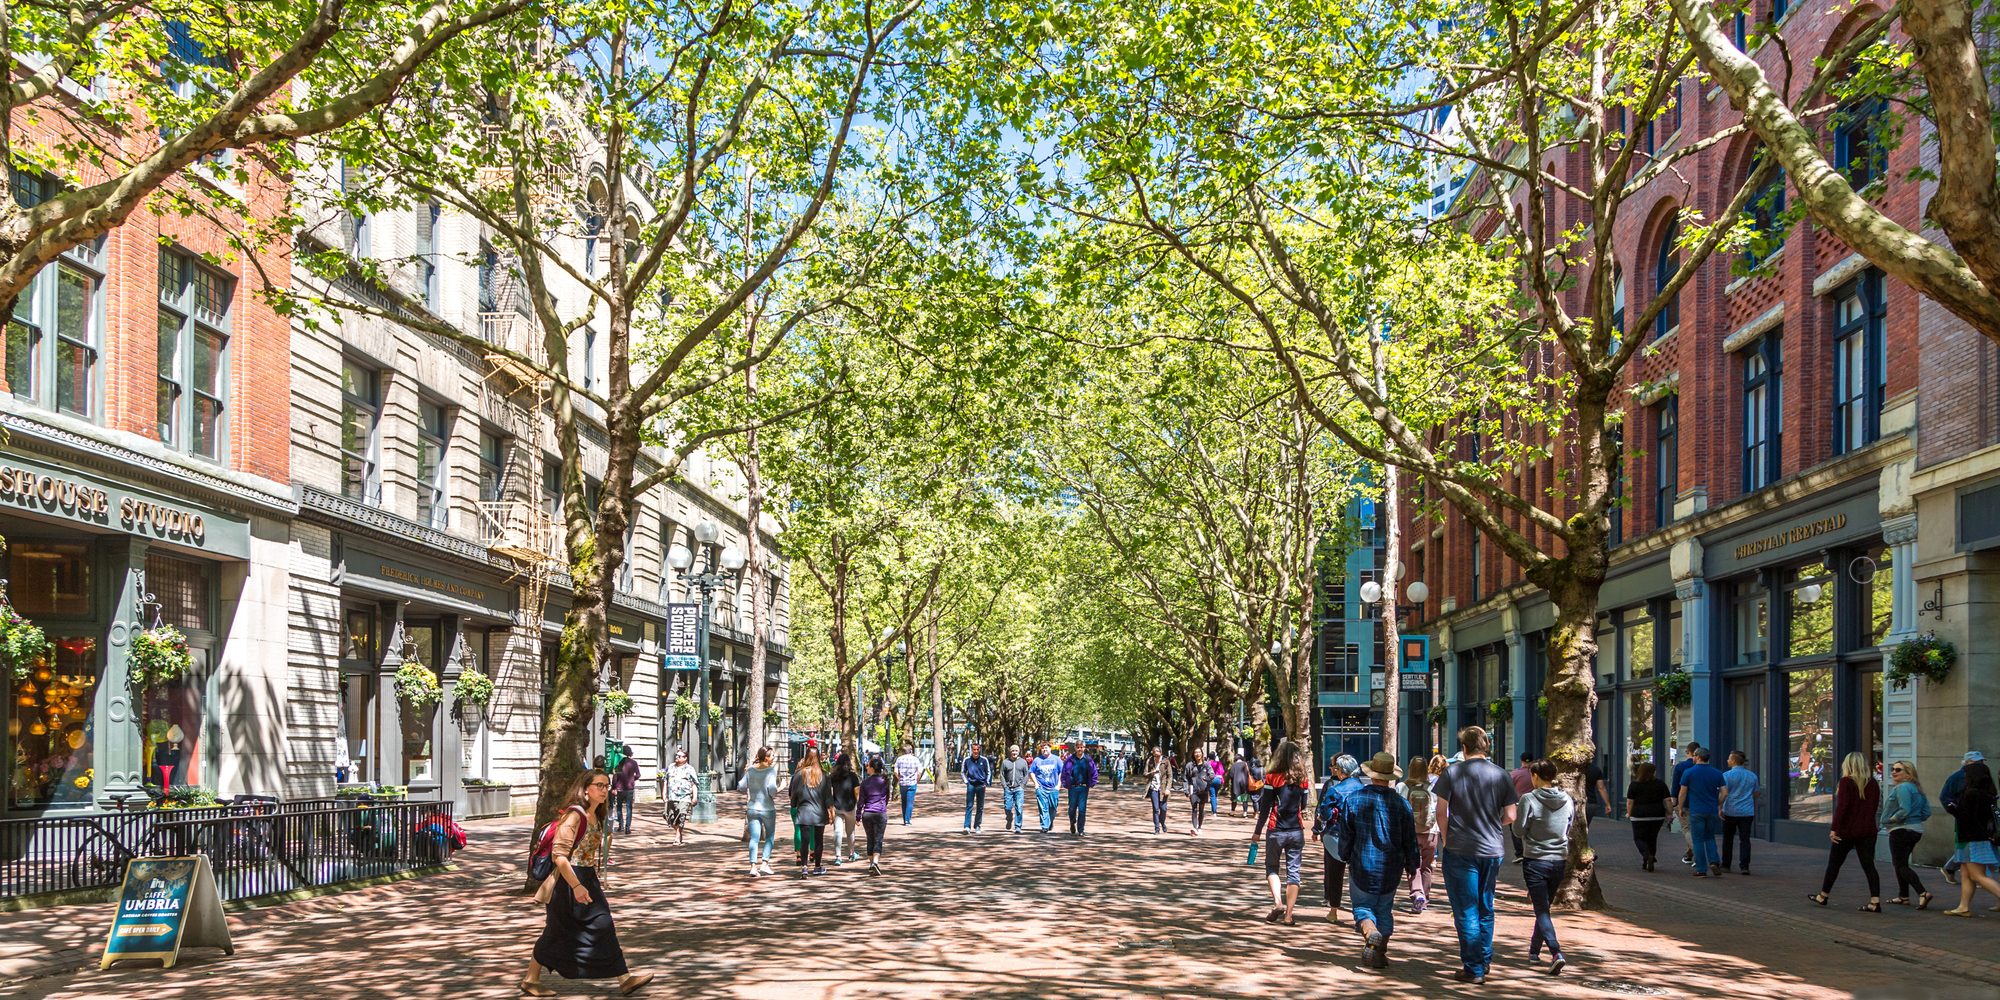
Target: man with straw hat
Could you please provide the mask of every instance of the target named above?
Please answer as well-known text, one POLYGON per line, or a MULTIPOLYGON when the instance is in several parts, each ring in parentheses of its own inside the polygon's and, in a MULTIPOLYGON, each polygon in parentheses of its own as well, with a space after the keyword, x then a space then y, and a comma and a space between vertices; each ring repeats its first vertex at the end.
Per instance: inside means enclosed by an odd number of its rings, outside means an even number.
POLYGON ((1359 774, 1369 783, 1346 796, 1339 817, 1341 858, 1348 866, 1351 879, 1351 906, 1357 931, 1364 939, 1364 967, 1386 969, 1388 940, 1393 931, 1393 912, 1397 891, 1406 873, 1414 872, 1420 859, 1414 816, 1408 803, 1394 791, 1390 784, 1403 774, 1392 753, 1383 752, 1361 765, 1359 774))

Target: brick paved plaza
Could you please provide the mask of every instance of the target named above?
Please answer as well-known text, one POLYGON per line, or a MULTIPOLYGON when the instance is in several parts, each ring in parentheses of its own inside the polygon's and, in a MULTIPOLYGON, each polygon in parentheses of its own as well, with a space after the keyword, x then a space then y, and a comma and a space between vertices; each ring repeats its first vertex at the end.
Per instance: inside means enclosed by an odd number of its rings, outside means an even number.
MULTIPOLYGON (((890 826, 882 879, 850 866, 805 883, 790 877, 746 880, 730 822, 675 849, 658 819, 643 820, 605 879, 632 964, 661 974, 646 996, 688 998, 1009 998, 1429 996, 1560 997, 1612 996, 1821 998, 1851 996, 2000 997, 2000 915, 1960 920, 1893 907, 1881 916, 1854 912, 1865 889, 1852 867, 1825 911, 1804 902, 1823 858, 1815 852, 1758 844, 1758 876, 1696 881, 1678 863, 1652 876, 1636 871, 1622 825, 1598 824, 1611 911, 1558 917, 1570 969, 1557 980, 1525 965, 1530 912, 1514 866, 1504 868, 1494 974, 1478 989, 1451 981, 1456 952, 1448 913, 1438 907, 1417 918, 1400 912, 1390 970, 1362 971, 1353 934, 1321 919, 1317 860, 1310 851, 1297 928, 1275 928, 1259 921, 1268 904, 1258 874, 1243 866, 1248 823, 1224 816, 1210 821, 1202 838, 1152 834, 1139 795, 1108 792, 1095 801, 1089 837, 1002 834, 996 808, 978 838, 960 834, 958 812, 922 795, 916 827, 890 826)), ((510 997, 542 917, 518 891, 524 820, 480 822, 454 873, 230 915, 237 954, 192 949, 172 971, 130 961, 100 974, 95 965, 110 906, 69 906, 0 915, 0 997, 510 997)), ((561 996, 607 995, 610 984, 550 982, 561 996)), ((1948 887, 1934 870, 1924 872, 1943 901, 1948 887)), ((725 797, 722 814, 741 816, 736 802, 725 797)))

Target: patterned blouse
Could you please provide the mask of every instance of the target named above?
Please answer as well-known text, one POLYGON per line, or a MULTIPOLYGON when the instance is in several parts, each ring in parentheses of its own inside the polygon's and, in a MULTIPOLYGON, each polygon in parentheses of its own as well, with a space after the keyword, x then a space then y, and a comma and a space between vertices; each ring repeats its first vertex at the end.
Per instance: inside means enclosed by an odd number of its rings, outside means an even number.
MULTIPOLYGON (((609 824, 591 824, 587 818, 583 824, 575 823, 573 813, 566 810, 559 819, 552 850, 552 857, 568 859, 573 867, 594 869, 600 865, 609 852, 612 836, 609 824)), ((543 881, 537 895, 538 902, 546 904, 562 877, 559 871, 543 881)))

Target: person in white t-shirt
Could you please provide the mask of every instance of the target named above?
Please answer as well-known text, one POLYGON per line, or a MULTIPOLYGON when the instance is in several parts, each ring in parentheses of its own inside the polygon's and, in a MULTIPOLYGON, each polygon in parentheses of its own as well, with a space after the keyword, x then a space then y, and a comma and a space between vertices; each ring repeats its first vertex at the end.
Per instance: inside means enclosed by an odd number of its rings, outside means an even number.
POLYGON ((912 822, 916 790, 922 774, 922 766, 911 745, 906 743, 901 748, 901 754, 895 759, 893 768, 896 780, 901 792, 902 810, 902 825, 909 826, 912 822))

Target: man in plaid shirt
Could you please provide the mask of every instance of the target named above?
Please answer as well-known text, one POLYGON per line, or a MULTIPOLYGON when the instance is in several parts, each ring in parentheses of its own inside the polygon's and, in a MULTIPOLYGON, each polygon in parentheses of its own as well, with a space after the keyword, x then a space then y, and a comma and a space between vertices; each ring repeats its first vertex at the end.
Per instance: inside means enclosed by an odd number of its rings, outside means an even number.
POLYGON ((1359 771, 1370 783, 1347 796, 1343 802, 1339 819, 1341 859, 1348 865, 1351 878, 1351 905, 1357 930, 1364 938, 1364 966, 1376 969, 1387 968, 1387 941, 1393 930, 1393 909, 1398 888, 1405 874, 1415 870, 1420 860, 1414 816, 1408 803, 1389 786, 1402 774, 1392 753, 1378 753, 1359 771))

